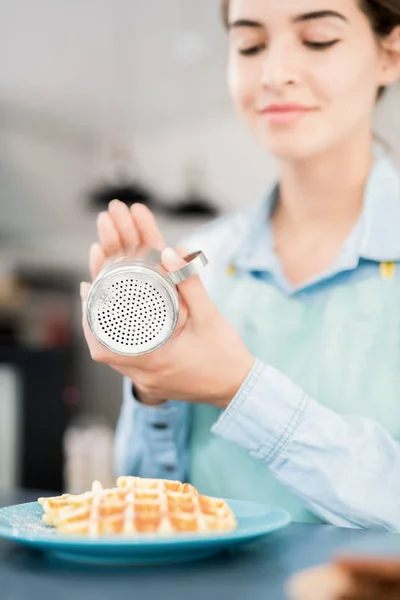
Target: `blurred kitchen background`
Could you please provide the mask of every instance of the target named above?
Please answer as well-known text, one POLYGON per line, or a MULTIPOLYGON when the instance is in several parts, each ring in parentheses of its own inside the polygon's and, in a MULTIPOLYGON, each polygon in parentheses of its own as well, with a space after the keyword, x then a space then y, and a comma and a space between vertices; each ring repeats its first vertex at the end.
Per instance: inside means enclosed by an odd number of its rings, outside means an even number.
MULTIPOLYGON (((199 224, 257 201, 275 178, 274 161, 256 145, 233 112, 225 85, 226 39, 220 20, 220 0, 0 0, 0 487, 16 486, 57 491, 87 489, 95 477, 108 484, 113 478, 112 451, 113 433, 121 402, 121 378, 110 369, 91 361, 80 326, 79 281, 88 279, 87 259, 89 246, 95 239, 95 216, 112 198, 141 199, 153 207, 168 243, 174 243, 199 224)), ((378 111, 376 129, 390 147, 396 160, 400 163, 400 89, 388 94, 378 111)))

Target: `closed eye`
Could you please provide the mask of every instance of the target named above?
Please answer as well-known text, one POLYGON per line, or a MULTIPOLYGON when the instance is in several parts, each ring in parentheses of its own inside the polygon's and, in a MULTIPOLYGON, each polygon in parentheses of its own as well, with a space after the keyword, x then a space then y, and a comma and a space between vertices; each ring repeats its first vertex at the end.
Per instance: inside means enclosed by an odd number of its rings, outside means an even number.
POLYGON ((318 50, 323 50, 331 47, 335 45, 341 40, 338 39, 337 39, 325 42, 316 42, 308 41, 304 42, 305 46, 311 49, 318 50))
POLYGON ((247 48, 243 48, 238 50, 241 55, 245 56, 249 56, 257 54, 266 48, 264 44, 258 44, 260 45, 252 46, 247 48))

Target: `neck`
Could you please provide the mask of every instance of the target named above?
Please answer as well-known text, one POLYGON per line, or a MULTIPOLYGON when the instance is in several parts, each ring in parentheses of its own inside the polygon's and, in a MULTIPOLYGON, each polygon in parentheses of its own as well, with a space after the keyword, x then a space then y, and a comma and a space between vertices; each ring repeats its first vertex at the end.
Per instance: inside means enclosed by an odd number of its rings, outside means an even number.
POLYGON ((280 198, 274 214, 274 221, 284 225, 294 233, 326 228, 333 233, 336 224, 339 228, 355 224, 362 209, 365 185, 372 165, 372 141, 370 132, 352 138, 325 153, 304 161, 280 163, 280 198))

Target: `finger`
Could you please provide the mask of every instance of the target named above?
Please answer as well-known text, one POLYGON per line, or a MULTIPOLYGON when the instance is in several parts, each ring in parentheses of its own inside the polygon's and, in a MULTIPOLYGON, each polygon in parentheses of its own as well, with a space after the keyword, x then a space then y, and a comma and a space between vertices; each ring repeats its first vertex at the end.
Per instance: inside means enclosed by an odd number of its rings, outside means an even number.
MULTIPOLYGON (((211 301, 199 277, 195 275, 189 278, 178 285, 178 289, 187 306, 189 314, 197 320, 204 318, 208 318, 210 311, 214 309, 214 305, 211 301)), ((162 253, 162 261, 164 266, 169 272, 177 270, 186 264, 185 260, 171 248, 167 246, 162 253)))
POLYGON ((81 282, 80 285, 80 295, 82 302, 86 302, 88 297, 89 292, 91 287, 91 284, 87 282, 81 282))
POLYGON ((123 247, 128 250, 133 249, 139 244, 139 235, 134 222, 132 214, 126 204, 118 200, 114 200, 109 203, 108 211, 115 228, 116 229, 123 247))
POLYGON ((145 245, 155 249, 162 250, 165 246, 165 241, 159 229, 153 214, 145 205, 136 202, 131 208, 131 212, 133 216, 135 224, 139 233, 140 242, 145 245))
POLYGON ((186 247, 182 246, 176 246, 178 247, 174 247, 175 252, 182 258, 184 259, 189 253, 188 249, 186 247))
POLYGON ((118 233, 109 214, 106 211, 99 214, 97 220, 97 228, 99 240, 104 252, 107 257, 112 257, 121 255, 123 252, 122 244, 118 233))
POLYGON ((91 276, 93 280, 94 280, 102 269, 106 260, 106 256, 101 245, 99 243, 95 243, 91 245, 89 255, 89 267, 91 276))

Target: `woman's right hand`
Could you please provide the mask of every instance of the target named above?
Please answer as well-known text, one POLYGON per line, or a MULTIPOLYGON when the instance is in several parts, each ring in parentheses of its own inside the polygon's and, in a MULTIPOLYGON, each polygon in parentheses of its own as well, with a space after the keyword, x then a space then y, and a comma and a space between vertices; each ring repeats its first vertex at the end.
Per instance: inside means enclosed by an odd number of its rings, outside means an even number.
MULTIPOLYGON (((179 300, 179 314, 175 330, 166 344, 151 353, 140 356, 126 356, 113 352, 98 341, 89 327, 86 316, 85 295, 83 301, 83 329, 93 360, 112 366, 131 380, 148 403, 157 404, 169 398, 188 402, 203 403, 226 408, 239 389, 254 366, 255 360, 231 323, 225 319, 208 294, 199 276, 193 276, 177 285, 179 300)), ((161 249, 164 243, 153 216, 144 206, 136 207, 128 214, 125 208, 113 203, 107 215, 102 214, 99 218, 99 235, 100 245, 92 248, 91 257, 92 275, 96 275, 107 257, 114 257, 137 244, 140 252, 140 242, 161 249), (113 213, 118 210, 118 220, 113 213)), ((166 273, 173 273, 187 265, 184 257, 171 248, 166 248, 161 254, 160 259, 166 273)))
MULTIPOLYGON (((118 200, 114 200, 108 205, 108 210, 100 213, 97 219, 97 226, 98 242, 92 244, 89 253, 89 268, 92 280, 96 278, 108 260, 112 260, 124 255, 137 256, 143 248, 151 247, 162 251, 165 247, 165 243, 152 212, 143 204, 134 204, 129 210, 128 206, 118 200)), ((109 364, 113 369, 130 379, 130 369, 123 365, 109 364)), ((84 301, 87 297, 91 284, 84 282, 81 286, 81 296, 84 301)), ((156 401, 140 395, 139 400, 144 403, 156 405, 162 403, 158 400, 156 401)))

